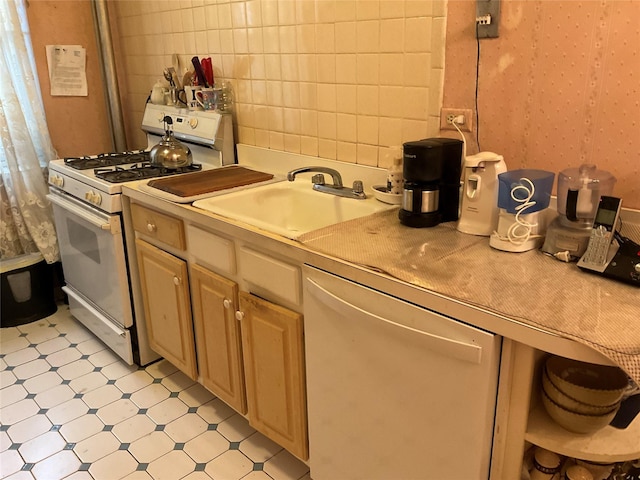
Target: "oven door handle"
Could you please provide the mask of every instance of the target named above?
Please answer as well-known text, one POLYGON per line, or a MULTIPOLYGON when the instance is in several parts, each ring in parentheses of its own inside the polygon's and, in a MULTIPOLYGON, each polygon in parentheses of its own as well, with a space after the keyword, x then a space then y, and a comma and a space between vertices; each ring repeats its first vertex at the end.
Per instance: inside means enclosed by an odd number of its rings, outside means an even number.
POLYGON ((90 211, 88 207, 81 202, 65 194, 51 193, 46 196, 50 202, 80 217, 95 226, 103 230, 110 231, 111 234, 117 234, 121 232, 121 225, 117 216, 105 215, 101 215, 97 212, 90 211))

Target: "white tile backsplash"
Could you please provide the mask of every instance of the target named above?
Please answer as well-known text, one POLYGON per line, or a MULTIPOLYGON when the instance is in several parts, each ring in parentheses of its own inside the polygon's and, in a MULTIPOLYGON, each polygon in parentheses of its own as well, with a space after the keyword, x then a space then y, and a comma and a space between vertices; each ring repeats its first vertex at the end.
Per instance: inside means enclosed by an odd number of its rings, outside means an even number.
POLYGON ((310 153, 371 163, 371 155, 353 155, 347 152, 370 151, 372 147, 388 147, 399 141, 398 135, 380 135, 374 130, 358 137, 338 138, 337 131, 328 136, 303 130, 290 122, 277 122, 256 126, 250 112, 258 105, 270 110, 281 107, 322 112, 338 112, 421 121, 420 128, 404 128, 402 140, 418 131, 425 133, 408 140, 438 135, 440 124, 430 117, 438 116, 442 97, 442 70, 444 65, 445 1, 385 0, 381 1, 347 0, 334 1, 318 0, 293 1, 259 0, 188 2, 149 2, 138 0, 124 0, 116 4, 113 14, 118 27, 122 49, 118 57, 125 68, 123 92, 127 100, 125 110, 132 147, 145 143, 138 127, 146 98, 152 86, 162 75, 162 68, 171 65, 171 54, 179 54, 182 66, 189 66, 192 55, 213 58, 215 77, 234 86, 236 106, 235 119, 242 142, 274 149, 310 153), (410 103, 397 98, 395 108, 380 100, 378 104, 371 102, 371 93, 361 86, 379 87, 393 85, 427 88, 429 93, 420 92, 410 103), (336 105, 336 93, 355 89, 352 102, 336 105), (273 82, 285 81, 279 93, 273 92, 273 82), (310 101, 311 95, 302 96, 303 90, 316 92, 316 100, 310 101), (337 148, 336 140, 350 144, 337 148))

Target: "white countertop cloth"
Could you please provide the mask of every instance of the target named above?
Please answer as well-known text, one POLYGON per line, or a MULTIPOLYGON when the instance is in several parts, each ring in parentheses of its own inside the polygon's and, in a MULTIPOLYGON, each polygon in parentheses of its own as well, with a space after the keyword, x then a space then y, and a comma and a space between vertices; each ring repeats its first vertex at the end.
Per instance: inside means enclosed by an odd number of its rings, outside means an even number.
POLYGON ((450 222, 431 228, 413 229, 400 224, 395 209, 307 233, 297 240, 308 247, 344 260, 380 271, 407 282, 580 342, 597 350, 624 369, 636 383, 640 385, 640 290, 636 287, 580 271, 574 263, 563 263, 536 250, 520 253, 503 252, 491 248, 487 237, 462 234, 456 230, 456 223, 450 222))

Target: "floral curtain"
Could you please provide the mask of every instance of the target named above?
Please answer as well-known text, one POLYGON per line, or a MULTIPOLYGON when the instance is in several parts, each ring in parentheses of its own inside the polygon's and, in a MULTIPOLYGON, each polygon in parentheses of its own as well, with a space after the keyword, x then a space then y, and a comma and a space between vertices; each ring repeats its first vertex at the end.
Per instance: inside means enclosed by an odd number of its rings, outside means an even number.
POLYGON ((49 161, 57 157, 51 142, 47 126, 32 48, 24 0, 0 0, 0 199, 1 203, 0 218, 0 258, 5 259, 28 253, 41 253, 49 264, 59 260, 59 252, 51 205, 47 199, 47 167, 49 161))

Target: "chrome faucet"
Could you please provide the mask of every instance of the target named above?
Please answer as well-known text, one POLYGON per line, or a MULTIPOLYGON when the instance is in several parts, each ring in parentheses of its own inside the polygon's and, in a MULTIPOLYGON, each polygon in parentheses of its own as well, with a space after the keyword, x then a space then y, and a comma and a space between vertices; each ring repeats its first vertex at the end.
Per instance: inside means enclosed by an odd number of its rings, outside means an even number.
POLYGON ((308 167, 304 167, 292 170, 288 172, 287 177, 288 181, 294 181, 297 174, 304 173, 309 173, 318 172, 312 177, 313 189, 320 192, 327 193, 347 198, 362 199, 366 199, 362 181, 358 180, 353 182, 353 188, 344 187, 342 183, 342 178, 340 174, 337 170, 331 168, 318 166, 312 166, 308 167), (333 183, 332 185, 325 184, 324 173, 331 175, 333 183))

